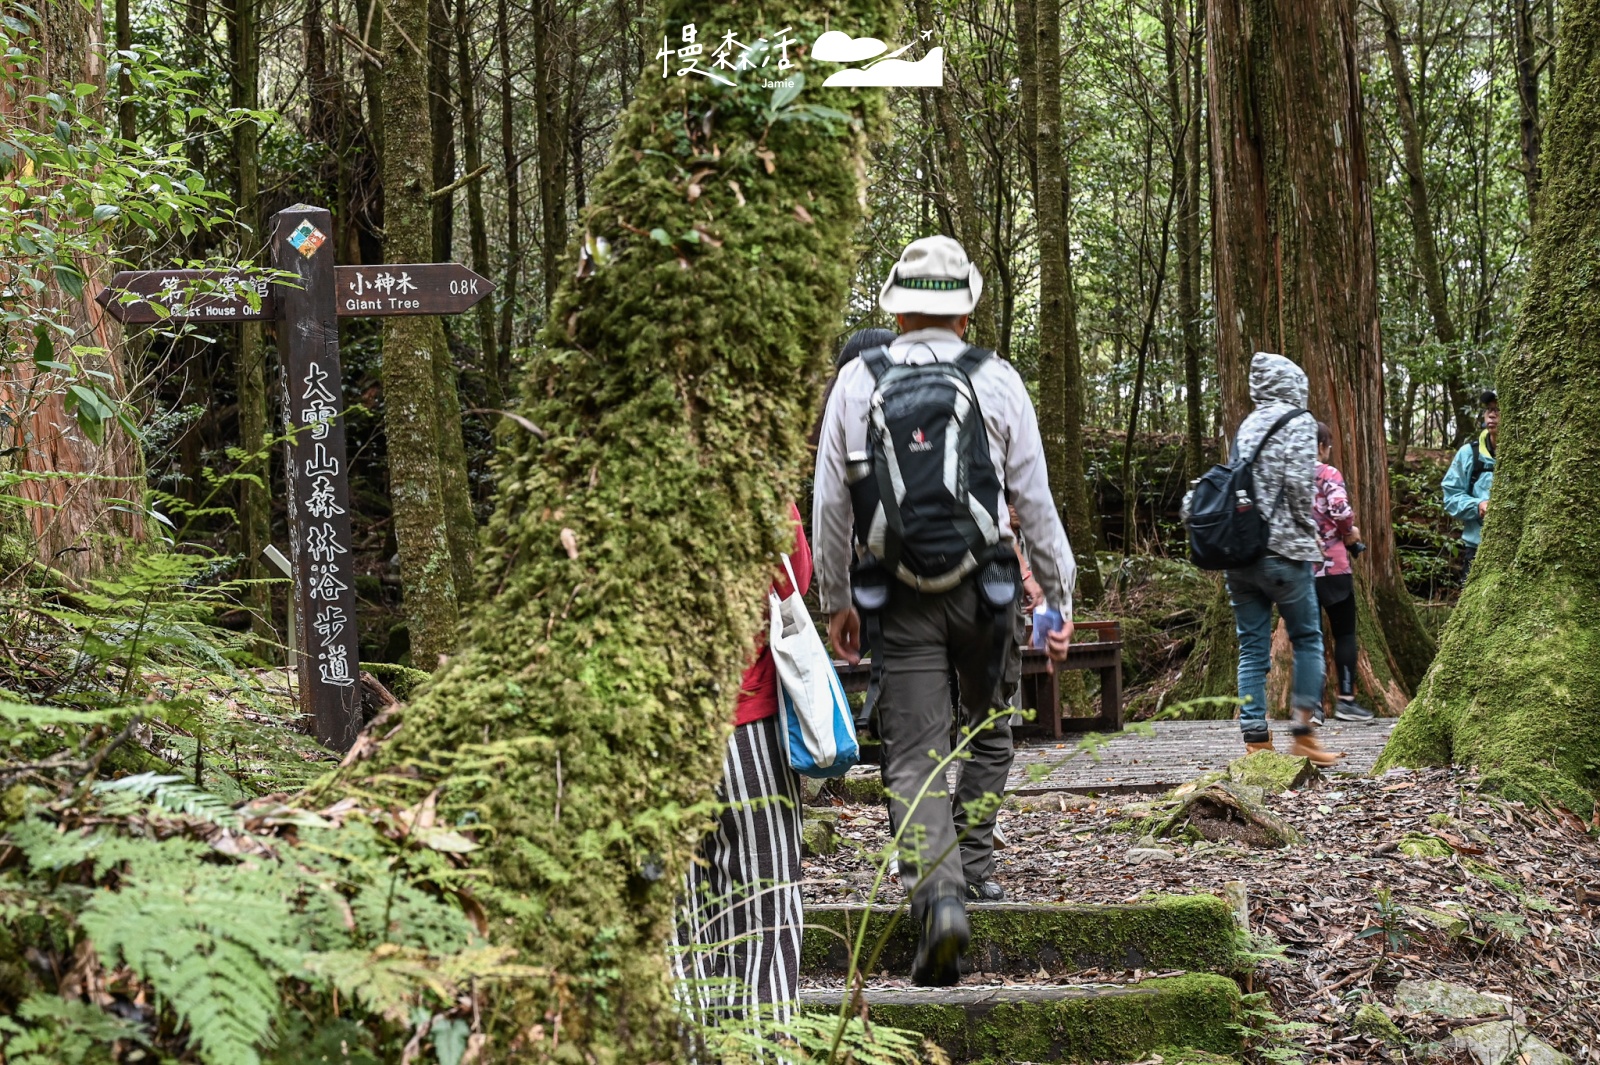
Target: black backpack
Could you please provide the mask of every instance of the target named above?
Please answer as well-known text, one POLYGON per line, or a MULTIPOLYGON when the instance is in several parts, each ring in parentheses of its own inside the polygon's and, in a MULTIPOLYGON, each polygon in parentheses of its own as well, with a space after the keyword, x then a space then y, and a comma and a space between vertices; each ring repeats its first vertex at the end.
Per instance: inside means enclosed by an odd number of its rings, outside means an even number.
POLYGON ((857 538, 894 578, 921 591, 946 592, 996 556, 999 534, 998 503, 1002 487, 990 456, 986 430, 971 376, 993 352, 970 346, 954 361, 911 365, 894 363, 883 346, 860 355, 876 382, 869 413, 868 452, 848 455, 848 471, 857 538))
POLYGON ((1220 570, 1241 568, 1255 562, 1267 553, 1270 531, 1270 515, 1258 505, 1253 484, 1253 466, 1268 440, 1289 421, 1308 412, 1303 409, 1293 409, 1279 417, 1261 438, 1248 459, 1240 459, 1236 448, 1231 462, 1214 466, 1195 482, 1190 499, 1187 523, 1191 560, 1199 569, 1220 570))

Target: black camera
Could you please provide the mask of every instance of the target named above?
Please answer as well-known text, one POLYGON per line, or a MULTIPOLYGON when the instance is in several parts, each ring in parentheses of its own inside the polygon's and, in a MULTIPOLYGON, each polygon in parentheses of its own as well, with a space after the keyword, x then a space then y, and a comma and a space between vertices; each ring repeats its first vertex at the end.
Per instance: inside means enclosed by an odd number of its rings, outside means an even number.
POLYGON ((1367 550, 1367 546, 1364 542, 1358 541, 1346 546, 1352 560, 1367 550))

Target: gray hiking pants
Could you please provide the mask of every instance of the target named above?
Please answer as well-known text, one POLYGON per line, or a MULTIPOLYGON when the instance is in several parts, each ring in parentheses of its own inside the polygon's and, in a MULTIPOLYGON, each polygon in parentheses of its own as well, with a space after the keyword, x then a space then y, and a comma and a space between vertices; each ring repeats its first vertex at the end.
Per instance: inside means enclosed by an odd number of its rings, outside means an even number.
MULTIPOLYGON (((993 616, 979 604, 975 585, 969 580, 947 593, 923 594, 896 584, 881 616, 883 661, 879 711, 893 824, 907 826, 901 838, 900 876, 917 902, 936 894, 964 892, 964 882, 978 882, 993 875, 994 812, 970 825, 963 805, 987 794, 1003 795, 1014 752, 1008 713, 980 729, 994 708, 1007 708, 1010 687, 1004 679, 994 686, 987 682, 994 649, 993 616), (953 805, 947 781, 935 769, 951 753, 952 705, 949 677, 953 669, 958 680, 964 727, 978 730, 966 747, 973 757, 963 763, 953 805)), ((997 619, 1005 629, 1006 674, 1014 674, 1013 662, 1019 655, 1009 613, 997 619)))

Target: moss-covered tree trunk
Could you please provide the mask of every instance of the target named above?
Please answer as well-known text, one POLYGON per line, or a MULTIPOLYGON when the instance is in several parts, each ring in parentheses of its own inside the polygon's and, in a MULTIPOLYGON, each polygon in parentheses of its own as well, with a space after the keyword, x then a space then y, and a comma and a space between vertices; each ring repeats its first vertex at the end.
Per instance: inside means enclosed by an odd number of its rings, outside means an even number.
POLYGON ((1518 333, 1497 367, 1502 417, 1493 498, 1471 579, 1445 630, 1437 657, 1378 766, 1452 763, 1481 767, 1485 783, 1518 797, 1554 801, 1587 816, 1600 786, 1600 555, 1594 518, 1600 507, 1600 309, 1595 250, 1600 244, 1600 0, 1576 0, 1567 4, 1545 135, 1539 217, 1518 333))
POLYGON ((1335 430, 1334 462, 1345 476, 1369 550, 1356 565, 1366 697, 1381 705, 1399 706, 1426 669, 1434 649, 1400 577, 1390 512, 1375 248, 1352 5, 1349 0, 1221 0, 1208 6, 1208 85, 1213 134, 1214 270, 1224 425, 1231 434, 1249 408, 1247 371, 1255 350, 1277 351, 1301 363, 1310 378, 1310 409, 1335 430))
MULTIPOLYGON (((793 546, 787 509, 807 474, 805 440, 853 274, 853 237, 864 207, 867 136, 862 123, 789 120, 816 103, 879 122, 882 92, 819 88, 830 69, 807 63, 805 91, 783 113, 770 113, 772 69, 746 71, 735 88, 646 69, 579 227, 591 251, 568 258, 541 345, 522 380, 523 411, 543 436, 505 420, 497 475, 498 499, 480 567, 485 600, 474 612, 464 646, 406 710, 400 734, 381 753, 376 787, 409 802, 440 788, 440 816, 454 824, 471 811, 493 883, 483 889, 493 935, 554 976, 525 982, 506 995, 495 1027, 533 1059, 550 1055, 558 1038, 564 1061, 655 1061, 673 1057, 676 1036, 665 951, 675 891, 706 820, 742 672, 749 660, 777 553, 793 546)), ((878 0, 839 0, 798 11, 789 3, 667 0, 661 33, 676 43, 685 22, 739 29, 741 41, 784 28, 807 45, 829 25, 890 40, 893 7, 878 0)))
MULTIPOLYGON (((390 486, 412 660, 417 667, 431 671, 455 647, 458 604, 457 580, 463 559, 454 558, 448 488, 453 473, 443 441, 449 428, 445 400, 454 398, 454 377, 443 332, 437 317, 396 316, 383 319, 383 370, 386 437, 389 455, 390 486)), ((425 56, 412 42, 428 42, 429 0, 392 0, 387 6, 396 39, 383 68, 383 115, 384 255, 389 263, 433 261, 432 140, 425 56)), ((454 430, 459 444, 459 402, 454 406, 454 430)))

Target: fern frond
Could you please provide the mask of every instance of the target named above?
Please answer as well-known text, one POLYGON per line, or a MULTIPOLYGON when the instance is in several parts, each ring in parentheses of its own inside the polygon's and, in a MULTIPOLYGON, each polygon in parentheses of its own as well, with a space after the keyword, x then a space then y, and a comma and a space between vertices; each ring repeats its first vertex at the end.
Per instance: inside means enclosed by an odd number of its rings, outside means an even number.
POLYGON ((131 796, 138 800, 150 800, 169 813, 184 815, 225 828, 238 828, 241 820, 231 804, 176 775, 147 772, 115 780, 97 782, 93 789, 98 794, 112 796, 131 796))

